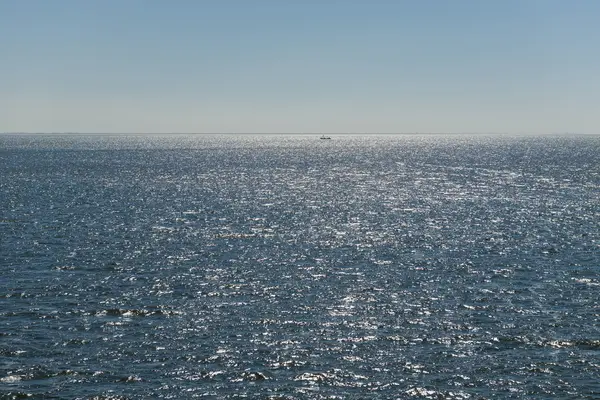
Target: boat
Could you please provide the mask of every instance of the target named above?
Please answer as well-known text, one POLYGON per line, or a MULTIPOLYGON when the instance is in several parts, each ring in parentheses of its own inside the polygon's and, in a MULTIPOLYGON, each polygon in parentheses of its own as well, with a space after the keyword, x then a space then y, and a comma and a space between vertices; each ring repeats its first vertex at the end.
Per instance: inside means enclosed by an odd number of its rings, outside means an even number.
POLYGON ((323 135, 320 137, 320 139, 325 140, 330 140, 331 138, 331 137, 323 135))

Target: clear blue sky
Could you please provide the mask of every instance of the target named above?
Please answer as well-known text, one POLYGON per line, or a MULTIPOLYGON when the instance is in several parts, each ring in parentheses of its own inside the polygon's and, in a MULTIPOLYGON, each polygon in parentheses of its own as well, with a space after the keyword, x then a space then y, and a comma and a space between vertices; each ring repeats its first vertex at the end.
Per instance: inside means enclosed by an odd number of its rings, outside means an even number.
POLYGON ((0 132, 386 132, 565 132, 600 133, 600 0, 411 0, 95 0, 0 0, 0 132))

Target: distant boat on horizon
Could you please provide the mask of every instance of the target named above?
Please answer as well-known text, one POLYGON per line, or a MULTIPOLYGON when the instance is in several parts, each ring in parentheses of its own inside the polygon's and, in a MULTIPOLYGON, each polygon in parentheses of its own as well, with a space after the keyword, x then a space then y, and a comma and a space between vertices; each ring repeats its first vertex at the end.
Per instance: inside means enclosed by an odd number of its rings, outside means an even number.
POLYGON ((332 138, 329 136, 322 135, 320 138, 320 139, 325 140, 329 140, 332 138))

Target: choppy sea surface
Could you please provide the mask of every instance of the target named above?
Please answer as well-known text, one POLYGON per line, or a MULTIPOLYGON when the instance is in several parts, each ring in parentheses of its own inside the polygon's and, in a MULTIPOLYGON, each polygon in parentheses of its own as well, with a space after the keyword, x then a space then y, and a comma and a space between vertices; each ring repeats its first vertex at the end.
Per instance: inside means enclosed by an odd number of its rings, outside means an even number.
POLYGON ((555 136, 521 137, 476 135, 372 136, 333 135, 330 141, 314 135, 0 135, 0 398, 67 399, 237 399, 600 399, 600 136, 555 136))

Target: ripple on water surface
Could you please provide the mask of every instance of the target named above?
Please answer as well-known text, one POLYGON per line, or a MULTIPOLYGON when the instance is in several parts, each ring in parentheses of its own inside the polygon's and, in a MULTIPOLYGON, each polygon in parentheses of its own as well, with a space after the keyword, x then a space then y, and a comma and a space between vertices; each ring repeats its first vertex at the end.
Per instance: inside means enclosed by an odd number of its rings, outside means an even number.
POLYGON ((596 137, 398 136, 335 136, 327 142, 312 136, 5 136, 0 136, 0 238, 0 398, 261 398, 286 399, 377 398, 470 399, 493 398, 593 398, 600 396, 599 315, 600 138, 596 137))

